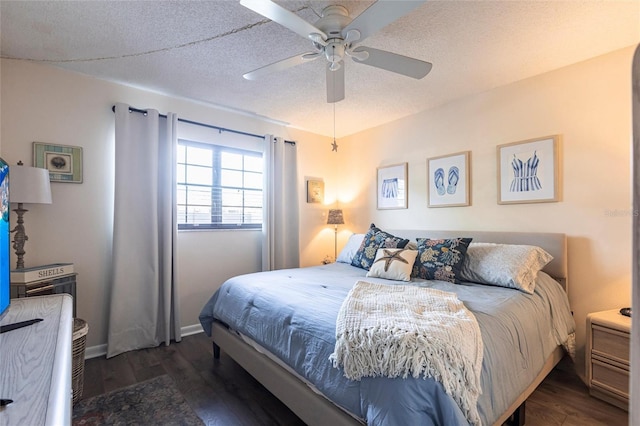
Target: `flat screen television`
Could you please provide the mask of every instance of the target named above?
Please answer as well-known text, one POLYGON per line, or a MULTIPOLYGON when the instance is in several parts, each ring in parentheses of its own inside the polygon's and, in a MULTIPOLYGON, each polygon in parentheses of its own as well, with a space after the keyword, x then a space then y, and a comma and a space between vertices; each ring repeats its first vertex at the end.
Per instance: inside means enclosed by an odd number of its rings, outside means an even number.
POLYGON ((9 165, 0 157, 0 189, 1 207, 0 230, 0 319, 4 316, 10 303, 10 226, 9 221, 10 217, 9 194, 9 165))

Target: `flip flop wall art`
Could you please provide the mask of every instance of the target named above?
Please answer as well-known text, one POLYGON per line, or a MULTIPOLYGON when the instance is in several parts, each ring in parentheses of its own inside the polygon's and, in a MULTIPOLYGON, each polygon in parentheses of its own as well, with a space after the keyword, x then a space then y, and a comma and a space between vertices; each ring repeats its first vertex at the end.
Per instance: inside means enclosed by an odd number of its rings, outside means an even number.
POLYGON ((466 206, 470 205, 470 178, 469 167, 470 151, 465 151, 459 153, 430 158, 427 161, 428 187, 428 207, 443 207, 466 206))

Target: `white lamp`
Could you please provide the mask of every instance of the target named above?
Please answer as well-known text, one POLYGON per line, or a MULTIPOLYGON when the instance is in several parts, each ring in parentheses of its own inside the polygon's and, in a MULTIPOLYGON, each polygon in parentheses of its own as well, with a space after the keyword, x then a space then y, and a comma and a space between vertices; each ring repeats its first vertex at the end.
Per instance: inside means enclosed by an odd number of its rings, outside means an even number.
POLYGON ((28 238, 25 232, 23 214, 29 210, 23 209, 23 203, 51 204, 52 202, 49 173, 46 169, 24 166, 20 160, 16 166, 10 167, 9 174, 9 197, 11 203, 18 203, 17 209, 12 210, 17 213, 17 224, 11 233, 15 233, 13 243, 13 247, 17 256, 17 262, 16 269, 24 269, 24 245, 28 238))

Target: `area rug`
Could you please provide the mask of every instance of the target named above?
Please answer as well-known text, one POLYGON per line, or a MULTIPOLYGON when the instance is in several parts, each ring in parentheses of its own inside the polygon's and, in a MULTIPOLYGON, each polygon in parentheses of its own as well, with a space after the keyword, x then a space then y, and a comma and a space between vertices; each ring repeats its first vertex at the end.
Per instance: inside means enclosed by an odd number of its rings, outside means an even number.
POLYGON ((73 426, 125 425, 203 425, 202 420, 195 414, 178 389, 174 381, 166 374, 153 379, 84 400, 80 401, 73 406, 73 426))

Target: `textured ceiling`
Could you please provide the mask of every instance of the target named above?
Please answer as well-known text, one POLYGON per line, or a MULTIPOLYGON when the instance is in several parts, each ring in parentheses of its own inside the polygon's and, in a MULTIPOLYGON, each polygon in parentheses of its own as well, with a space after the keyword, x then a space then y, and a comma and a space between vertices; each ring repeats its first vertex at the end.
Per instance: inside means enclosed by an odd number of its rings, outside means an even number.
MULTIPOLYGON (((248 71, 313 49, 309 41, 247 9, 235 1, 62 1, 34 2, 1 0, 0 5, 1 57, 31 60, 162 93, 227 107, 268 117, 319 134, 333 136, 333 105, 326 103, 324 63, 321 59, 276 73, 258 81, 247 81, 241 76, 248 71)), ((431 62, 434 68, 424 79, 416 80, 345 59, 346 99, 335 104, 335 133, 340 137, 382 124, 460 98, 552 70, 640 42, 640 1, 539 1, 430 1, 365 40, 363 44, 431 62)), ((372 1, 314 1, 276 1, 313 24, 325 5, 344 4, 353 18, 364 10, 372 1)))

